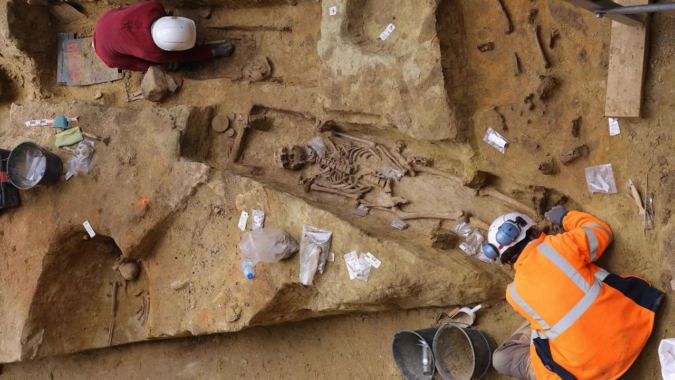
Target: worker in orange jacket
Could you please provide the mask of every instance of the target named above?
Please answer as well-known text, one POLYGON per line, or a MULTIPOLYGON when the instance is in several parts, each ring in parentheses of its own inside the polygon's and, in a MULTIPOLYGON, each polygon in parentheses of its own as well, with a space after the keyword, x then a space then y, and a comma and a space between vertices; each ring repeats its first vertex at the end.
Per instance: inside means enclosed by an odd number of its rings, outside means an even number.
POLYGON ((506 291, 507 302, 526 319, 527 323, 497 349, 493 356, 493 366, 502 374, 521 379, 555 380, 614 380, 624 374, 637 358, 652 332, 656 311, 663 294, 639 277, 614 275, 592 263, 598 259, 613 240, 613 232, 607 224, 588 214, 576 211, 569 212, 559 205, 545 214, 546 218, 563 227, 566 232, 555 236, 536 235, 534 221, 523 214, 515 213, 504 215, 493 222, 488 233, 488 242, 482 247, 486 256, 512 266, 515 271, 515 278, 506 291))

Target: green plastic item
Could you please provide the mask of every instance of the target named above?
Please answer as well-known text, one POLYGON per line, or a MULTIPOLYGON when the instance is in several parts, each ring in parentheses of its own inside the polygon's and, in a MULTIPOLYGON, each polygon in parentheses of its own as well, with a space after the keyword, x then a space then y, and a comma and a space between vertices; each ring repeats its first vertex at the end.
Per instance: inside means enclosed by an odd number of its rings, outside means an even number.
POLYGON ((56 135, 56 147, 70 146, 79 142, 83 140, 83 136, 80 128, 78 127, 67 129, 67 130, 56 135))
POLYGON ((69 119, 62 115, 59 115, 54 118, 54 121, 52 127, 65 129, 69 129, 72 127, 72 123, 69 119))

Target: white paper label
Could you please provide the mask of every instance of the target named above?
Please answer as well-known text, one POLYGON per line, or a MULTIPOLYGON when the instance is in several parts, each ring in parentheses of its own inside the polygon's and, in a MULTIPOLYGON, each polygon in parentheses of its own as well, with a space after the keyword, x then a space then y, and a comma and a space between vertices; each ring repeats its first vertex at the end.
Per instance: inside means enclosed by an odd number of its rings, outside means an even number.
POLYGON ((609 135, 611 136, 615 136, 620 134, 621 133, 618 119, 612 118, 608 118, 609 122, 609 135))
POLYGON ((329 14, 332 16, 337 14, 337 7, 335 6, 329 8, 329 14))
POLYGON ((88 221, 84 221, 83 225, 91 238, 95 237, 97 235, 88 221))
POLYGON ((505 147, 507 143, 504 139, 499 137, 499 136, 493 134, 489 136, 489 140, 500 147, 503 148, 505 147))
POLYGON ((370 263, 373 267, 378 268, 380 267, 381 263, 382 262, 369 252, 368 251, 364 257, 364 259, 370 263))
POLYGON ((245 232, 246 228, 249 215, 246 211, 242 211, 238 225, 239 229, 245 232))
POLYGON ((391 33, 395 30, 395 26, 393 24, 389 24, 385 29, 380 35, 379 38, 383 41, 387 39, 391 33))
POLYGON ((331 253, 331 262, 334 262, 335 260, 335 253, 331 253))
POLYGON ((253 210, 252 213, 253 220, 252 221, 252 230, 263 228, 265 215, 263 211, 255 210, 253 210))

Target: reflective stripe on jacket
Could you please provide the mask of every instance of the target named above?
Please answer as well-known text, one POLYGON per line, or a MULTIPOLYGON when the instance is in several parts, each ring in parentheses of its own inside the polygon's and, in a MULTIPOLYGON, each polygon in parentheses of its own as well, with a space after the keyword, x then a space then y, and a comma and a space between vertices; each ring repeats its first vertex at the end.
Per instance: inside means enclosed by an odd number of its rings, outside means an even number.
POLYGON ((531 355, 533 367, 538 380, 560 379, 567 380, 599 380, 616 379, 628 370, 643 348, 652 331, 656 310, 662 294, 646 281, 636 277, 621 277, 610 273, 593 264, 602 254, 613 239, 613 234, 608 225, 588 214, 572 211, 563 218, 565 233, 550 237, 544 234, 524 249, 514 267, 516 273, 514 282, 507 287, 507 300, 511 306, 533 324, 531 355))

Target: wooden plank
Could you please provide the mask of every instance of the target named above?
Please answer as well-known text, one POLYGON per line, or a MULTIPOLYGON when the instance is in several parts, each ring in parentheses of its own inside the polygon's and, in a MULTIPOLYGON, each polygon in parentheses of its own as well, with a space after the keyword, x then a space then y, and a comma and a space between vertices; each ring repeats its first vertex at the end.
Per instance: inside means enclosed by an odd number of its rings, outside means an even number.
MULTIPOLYGON (((641 116, 644 81, 647 63, 648 16, 644 26, 628 26, 612 20, 610 53, 607 86, 606 105, 605 116, 619 118, 637 118, 641 116)), ((651 0, 614 0, 622 5, 627 6, 649 4, 651 0)))

